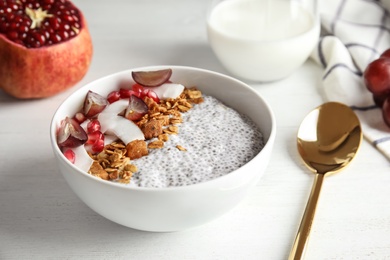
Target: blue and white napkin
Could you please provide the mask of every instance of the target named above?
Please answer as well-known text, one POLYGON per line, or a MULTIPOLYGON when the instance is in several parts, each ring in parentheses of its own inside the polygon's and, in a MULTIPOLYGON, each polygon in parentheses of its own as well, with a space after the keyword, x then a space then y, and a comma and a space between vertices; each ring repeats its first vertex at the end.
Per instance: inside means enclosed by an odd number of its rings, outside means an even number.
POLYGON ((390 128, 385 125, 382 118, 381 109, 375 106, 372 95, 366 88, 362 79, 362 75, 367 65, 376 58, 384 51, 390 47, 390 12, 384 7, 384 3, 373 0, 328 0, 319 2, 322 27, 322 36, 312 55, 313 59, 325 69, 322 78, 322 93, 326 101, 336 101, 341 102, 352 107, 360 119, 364 136, 371 143, 390 160, 390 128))

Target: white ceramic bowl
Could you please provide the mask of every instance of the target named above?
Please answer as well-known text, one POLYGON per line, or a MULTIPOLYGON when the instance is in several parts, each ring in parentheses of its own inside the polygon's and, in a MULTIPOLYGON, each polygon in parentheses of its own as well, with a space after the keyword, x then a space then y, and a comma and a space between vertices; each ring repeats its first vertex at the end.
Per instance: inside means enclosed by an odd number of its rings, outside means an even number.
POLYGON ((240 168, 222 177, 202 183, 182 187, 152 188, 128 187, 120 184, 102 180, 78 169, 65 158, 56 143, 56 130, 61 120, 77 112, 81 106, 86 94, 90 90, 105 95, 123 84, 128 86, 132 83, 131 70, 120 72, 103 78, 90 83, 76 91, 61 104, 53 118, 50 131, 52 147, 61 172, 71 188, 83 202, 96 212, 110 220, 128 227, 141 230, 161 232, 170 231, 178 231, 198 226, 215 219, 230 210, 243 200, 249 189, 256 184, 263 174, 269 161, 274 143, 276 129, 275 120, 271 109, 265 100, 246 84, 233 78, 214 72, 195 68, 176 66, 156 66, 154 67, 138 68, 134 70, 155 70, 170 67, 173 71, 171 81, 188 86, 197 86, 203 93, 214 96, 229 106, 249 116, 260 127, 266 143, 261 152, 250 161, 240 168))

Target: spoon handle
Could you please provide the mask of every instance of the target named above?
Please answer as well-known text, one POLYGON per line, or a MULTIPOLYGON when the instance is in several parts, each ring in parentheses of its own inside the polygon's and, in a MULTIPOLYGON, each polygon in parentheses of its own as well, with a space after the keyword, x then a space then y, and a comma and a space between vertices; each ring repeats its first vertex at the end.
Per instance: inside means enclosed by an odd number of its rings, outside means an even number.
POLYGON ((317 203, 319 198, 324 177, 324 174, 316 173, 313 185, 309 199, 298 231, 292 248, 290 253, 289 260, 298 260, 303 258, 304 253, 308 239, 311 229, 312 224, 315 216, 317 203))

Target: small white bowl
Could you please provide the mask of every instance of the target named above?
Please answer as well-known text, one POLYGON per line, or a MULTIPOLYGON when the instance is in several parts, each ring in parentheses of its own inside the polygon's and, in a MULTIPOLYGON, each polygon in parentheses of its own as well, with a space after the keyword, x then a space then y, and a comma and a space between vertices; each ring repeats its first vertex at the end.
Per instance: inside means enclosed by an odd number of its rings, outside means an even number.
POLYGON ((216 97, 227 105, 248 116, 259 126, 263 134, 265 146, 253 159, 238 169, 226 175, 210 181, 182 187, 154 188, 129 187, 100 179, 78 169, 64 157, 56 142, 56 129, 62 119, 75 113, 80 109, 86 94, 90 90, 105 95, 123 85, 128 86, 133 83, 130 70, 117 73, 92 82, 81 88, 75 92, 63 102, 55 113, 51 125, 50 133, 52 147, 61 172, 71 188, 84 203, 99 214, 112 221, 131 228, 148 231, 163 232, 184 230, 201 225, 213 220, 235 207, 245 196, 249 189, 256 184, 263 174, 269 161, 274 143, 276 131, 276 123, 271 109, 264 99, 246 84, 233 78, 215 72, 194 68, 178 66, 156 66, 133 69, 139 71, 156 70, 170 67, 174 71, 170 79, 176 83, 180 83, 186 86, 195 86, 204 93, 216 97))

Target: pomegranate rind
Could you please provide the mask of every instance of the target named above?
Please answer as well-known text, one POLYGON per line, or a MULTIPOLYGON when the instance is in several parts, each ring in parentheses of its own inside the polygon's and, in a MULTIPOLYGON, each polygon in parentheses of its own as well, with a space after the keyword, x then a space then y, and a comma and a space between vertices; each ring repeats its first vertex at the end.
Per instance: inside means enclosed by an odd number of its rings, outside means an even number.
POLYGON ((3 34, 0 34, 0 88, 10 95, 21 99, 44 98, 52 96, 72 87, 76 84, 84 77, 88 70, 92 61, 93 49, 92 40, 84 17, 80 11, 82 22, 82 27, 78 35, 66 41, 49 46, 45 46, 40 48, 27 48, 21 45, 8 40, 3 34))

